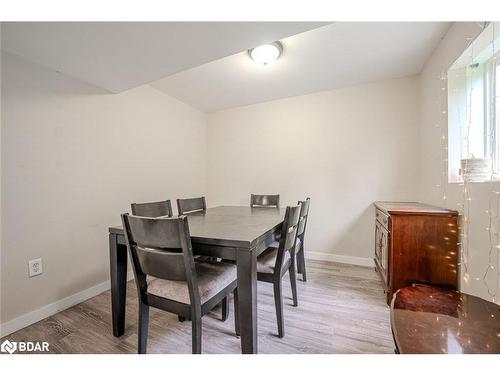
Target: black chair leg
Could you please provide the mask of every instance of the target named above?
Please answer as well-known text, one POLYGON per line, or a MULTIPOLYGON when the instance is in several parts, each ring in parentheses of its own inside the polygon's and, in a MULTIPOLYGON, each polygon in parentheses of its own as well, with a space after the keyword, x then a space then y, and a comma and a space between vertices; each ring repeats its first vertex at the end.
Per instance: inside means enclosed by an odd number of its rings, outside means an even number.
POLYGON ((233 293, 234 297, 234 306, 235 326, 235 332, 236 336, 240 336, 239 323, 239 315, 238 296, 238 291, 236 288, 233 293))
POLYGON ((274 293, 276 312, 278 328, 278 337, 282 338, 283 336, 284 338, 284 325, 283 310, 282 287, 282 282, 280 277, 280 280, 274 282, 274 293))
POLYGON ((229 315, 228 299, 227 295, 222 301, 222 314, 221 319, 223 322, 226 321, 229 315))
POLYGON ((138 354, 145 354, 147 350, 148 323, 149 321, 149 306, 145 304, 141 301, 139 301, 139 311, 138 334, 138 354))
POLYGON ((292 263, 289 270, 290 282, 292 291, 293 301, 293 306, 298 306, 297 288, 296 273, 295 268, 295 264, 292 263))
POLYGON ((192 354, 201 354, 202 338, 202 333, 201 314, 200 316, 192 317, 192 354))
POLYGON ((305 260, 304 251, 303 247, 302 247, 300 252, 297 255, 298 261, 300 264, 300 272, 302 275, 302 279, 303 281, 307 281, 306 270, 305 260))
POLYGON ((296 252, 296 260, 297 272, 298 274, 302 274, 303 270, 301 259, 298 252, 297 254, 296 252))

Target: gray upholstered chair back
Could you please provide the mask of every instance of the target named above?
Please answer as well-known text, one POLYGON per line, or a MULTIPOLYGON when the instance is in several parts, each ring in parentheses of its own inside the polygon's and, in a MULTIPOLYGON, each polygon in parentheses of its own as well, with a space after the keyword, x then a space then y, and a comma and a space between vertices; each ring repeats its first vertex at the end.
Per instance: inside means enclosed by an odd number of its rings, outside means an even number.
POLYGON ((285 217, 283 222, 281 234, 275 268, 277 273, 281 277, 280 273, 283 262, 285 258, 285 253, 288 252, 290 253, 290 258, 294 260, 295 252, 295 247, 297 236, 297 232, 301 209, 301 205, 296 206, 288 206, 286 209, 285 217))
POLYGON ((187 281, 191 301, 195 298, 199 298, 199 294, 191 242, 187 219, 184 215, 177 218, 148 218, 123 214, 122 218, 127 244, 131 258, 138 289, 143 296, 147 291, 146 275, 168 280, 187 281))
POLYGON ((307 221, 310 203, 310 198, 306 198, 306 200, 304 201, 298 201, 298 202, 301 206, 299 221, 297 233, 297 236, 300 237, 304 233, 307 221))
POLYGON ((280 195, 261 195, 251 194, 251 199, 250 206, 253 207, 274 207, 279 208, 280 195))
POLYGON ((203 197, 195 198, 181 199, 177 199, 178 214, 181 215, 198 212, 202 212, 206 211, 206 201, 204 195, 203 197))
POLYGON ((131 205, 132 215, 146 217, 172 217, 173 215, 172 208, 170 200, 165 200, 165 201, 142 203, 132 203, 131 205))

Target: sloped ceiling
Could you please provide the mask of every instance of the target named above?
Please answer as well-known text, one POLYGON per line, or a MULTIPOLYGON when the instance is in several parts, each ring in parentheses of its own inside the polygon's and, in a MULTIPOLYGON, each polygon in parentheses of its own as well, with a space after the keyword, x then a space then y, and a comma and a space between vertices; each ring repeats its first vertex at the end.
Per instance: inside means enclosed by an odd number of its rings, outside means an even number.
POLYGON ((246 51, 175 74, 153 83, 153 86, 203 111, 210 112, 292 96, 300 95, 363 83, 418 74, 441 39, 450 27, 450 23, 413 22, 399 23, 382 22, 378 23, 361 23, 342 22, 331 24, 281 40, 285 51, 282 56, 275 64, 268 66, 259 66, 250 59, 246 51))
POLYGON ((228 56, 258 45, 294 35, 326 24, 324 23, 293 22, 123 22, 2 22, 2 49, 36 63, 40 64, 107 90, 116 93, 228 56))
POLYGON ((442 22, 357 22, 320 23, 298 22, 129 22, 42 23, 22 22, 18 23, 2 23, 2 49, 34 62, 115 93, 141 85, 148 84, 205 112, 212 112, 228 108, 374 81, 418 74, 451 24, 442 22), (280 39, 284 47, 283 55, 274 65, 258 66, 247 55, 248 48, 280 39))

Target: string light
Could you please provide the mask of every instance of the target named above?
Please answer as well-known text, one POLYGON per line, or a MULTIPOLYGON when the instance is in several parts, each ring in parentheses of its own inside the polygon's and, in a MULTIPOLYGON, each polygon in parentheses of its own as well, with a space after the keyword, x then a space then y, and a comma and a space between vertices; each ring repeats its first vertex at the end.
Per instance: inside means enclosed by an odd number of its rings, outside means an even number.
MULTIPOLYGON (((500 183, 496 181, 494 190, 489 194, 488 201, 488 209, 484 211, 488 217, 488 224, 486 228, 488 235, 489 246, 488 251, 488 263, 482 273, 482 277, 474 277, 473 281, 482 282, 483 286, 493 302, 497 301, 497 296, 499 289, 498 281, 500 274, 498 270, 500 253, 500 222, 499 218, 500 212, 500 183)), ((462 196, 463 200, 464 230, 464 237, 466 240, 462 245, 462 262, 464 266, 464 282, 469 283, 469 269, 468 265, 470 252, 469 245, 470 214, 471 202, 470 190, 467 186, 469 182, 468 179, 464 179, 462 196)), ((468 119, 466 133, 463 139, 466 143, 465 148, 466 153, 465 170, 467 170, 467 165, 470 155, 470 130, 472 123, 472 96, 474 88, 472 84, 472 75, 468 75, 471 82, 469 82, 469 103, 467 107, 468 119)), ((493 38, 492 44, 492 55, 495 56, 495 22, 492 25, 493 38)), ((474 63, 474 51, 471 39, 469 43, 471 51, 471 62, 474 63)), ((493 133, 491 129, 487 135, 490 139, 490 144, 493 145, 493 133)), ((492 147, 490 147, 490 157, 493 161, 494 152, 492 147)), ((493 176, 494 168, 493 163, 491 163, 491 175, 493 176)), ((465 150, 462 143, 461 148, 462 152, 465 150)), ((492 100, 489 105, 496 105, 492 100)), ((496 127, 498 130, 498 118, 496 118, 497 123, 496 127)))
MULTIPOLYGON (((462 191, 462 210, 461 214, 463 223, 462 226, 462 234, 463 240, 461 244, 461 260, 463 271, 463 279, 467 285, 470 279, 469 274, 469 256, 470 244, 469 240, 470 228, 470 223, 469 219, 470 215, 470 203, 471 201, 468 188, 469 180, 463 176, 462 191)), ((465 134, 462 134, 462 127, 460 127, 461 133, 461 159, 465 161, 465 165, 462 165, 462 172, 468 170, 468 164, 470 147, 469 140, 470 129, 472 121, 472 96, 473 92, 472 79, 469 74, 470 83, 469 81, 468 87, 470 87, 469 96, 467 103, 467 108, 466 112, 467 118, 467 125, 465 130, 465 134), (465 149, 465 158, 464 155, 464 147, 465 149)), ((470 49, 471 53, 471 62, 474 62, 473 38, 467 38, 467 49, 470 49)))
MULTIPOLYGON (((471 275, 471 270, 469 266, 471 250, 469 241, 471 224, 471 206, 473 201, 470 186, 471 181, 466 177, 460 182, 462 197, 462 202, 457 203, 460 213, 460 223, 458 227, 460 241, 456 243, 460 250, 460 259, 458 264, 462 271, 462 280, 465 285, 469 286, 472 281, 481 283, 493 302, 498 302, 500 271, 500 181, 491 181, 494 185, 488 197, 488 209, 484 211, 488 218, 488 223, 485 229, 488 233, 489 246, 488 251, 488 263, 480 274, 471 275)), ((472 74, 465 77, 468 82, 468 102, 466 108, 466 117, 460 112, 457 117, 466 119, 465 130, 460 125, 460 147, 461 159, 465 159, 462 166, 462 170, 468 170, 468 161, 470 157, 470 133, 473 116, 472 111, 472 96, 474 88, 472 84, 472 74)), ((440 124, 447 124, 445 116, 448 111, 441 106, 440 111, 443 118, 439 123, 435 124, 435 128, 440 130, 441 162, 441 168, 446 177, 444 181, 442 176, 440 183, 436 184, 436 188, 440 189, 444 201, 447 197, 446 190, 448 183, 447 137, 445 133, 447 127, 440 124)), ((475 63, 473 38, 467 38, 467 47, 470 51, 471 65, 475 63)), ((495 22, 492 26, 493 37, 492 48, 495 59, 495 22)), ((486 136, 490 138, 493 145, 494 131, 490 130, 486 136)), ((496 116, 496 129, 500 129, 500 116, 496 116)), ((447 78, 446 73, 441 73, 440 80, 445 82, 447 78)), ((446 90, 444 83, 441 87, 441 94, 446 96, 446 90)), ((490 147, 490 156, 493 161, 494 147, 490 147)), ((446 98, 442 98, 441 103, 447 103, 446 98)), ((494 171, 494 166, 491 162, 492 176, 494 171)), ((481 27, 485 28, 486 24, 482 22, 481 27)), ((490 105, 496 105, 493 101, 490 105)), ((496 109, 491 107, 490 111, 496 109)))
MULTIPOLYGON (((495 271, 495 266, 499 267, 500 255, 500 222, 499 218, 500 214, 500 184, 497 180, 495 184, 495 188, 490 195, 488 201, 489 206, 485 213, 488 215, 488 228, 487 226, 489 244, 488 255, 488 264, 482 278, 483 283, 488 293, 494 302, 495 302, 499 289, 500 270, 495 271), (491 277, 495 279, 494 286, 490 281, 491 277)), ((495 31, 495 24, 493 21, 492 26, 492 54, 494 57, 496 52, 495 45, 496 34, 495 31)), ((493 145, 493 132, 491 129, 488 135, 490 138, 490 144, 493 145)), ((494 154, 493 147, 490 147, 490 157, 493 161, 494 154)), ((499 123, 499 119, 496 115, 496 129, 498 129, 499 123)), ((491 174, 493 177, 494 169, 493 162, 491 165, 491 174)), ((491 102, 490 105, 494 107, 489 110, 495 110, 495 103, 491 102)))
POLYGON ((488 253, 488 263, 481 279, 485 288, 494 302, 499 290, 498 279, 500 273, 495 272, 495 264, 498 264, 499 259, 500 241, 500 223, 499 219, 500 211, 500 195, 493 189, 488 198, 488 209, 485 211, 488 216, 488 228, 487 226, 489 244, 488 253), (491 278, 495 278, 496 282, 493 284, 490 280, 491 278))
POLYGON ((447 200, 447 182, 448 170, 448 162, 447 133, 446 135, 447 129, 445 126, 441 126, 441 123, 446 124, 446 110, 447 96, 446 92, 447 82, 447 72, 441 72, 439 79, 441 82, 441 95, 439 95, 437 102, 439 105, 442 118, 435 124, 435 128, 439 130, 440 136, 440 151, 441 175, 439 183, 436 184, 436 186, 441 192, 441 196, 443 201, 447 200))

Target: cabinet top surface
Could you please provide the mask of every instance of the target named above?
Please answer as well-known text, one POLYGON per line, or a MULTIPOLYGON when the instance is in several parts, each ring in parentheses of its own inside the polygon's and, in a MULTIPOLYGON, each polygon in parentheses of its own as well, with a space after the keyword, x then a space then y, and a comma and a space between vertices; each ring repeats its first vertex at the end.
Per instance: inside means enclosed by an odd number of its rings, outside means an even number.
POLYGON ((377 208, 390 214, 450 214, 455 215, 459 212, 452 210, 448 209, 425 204, 418 202, 401 202, 381 201, 377 201, 373 203, 377 208))

